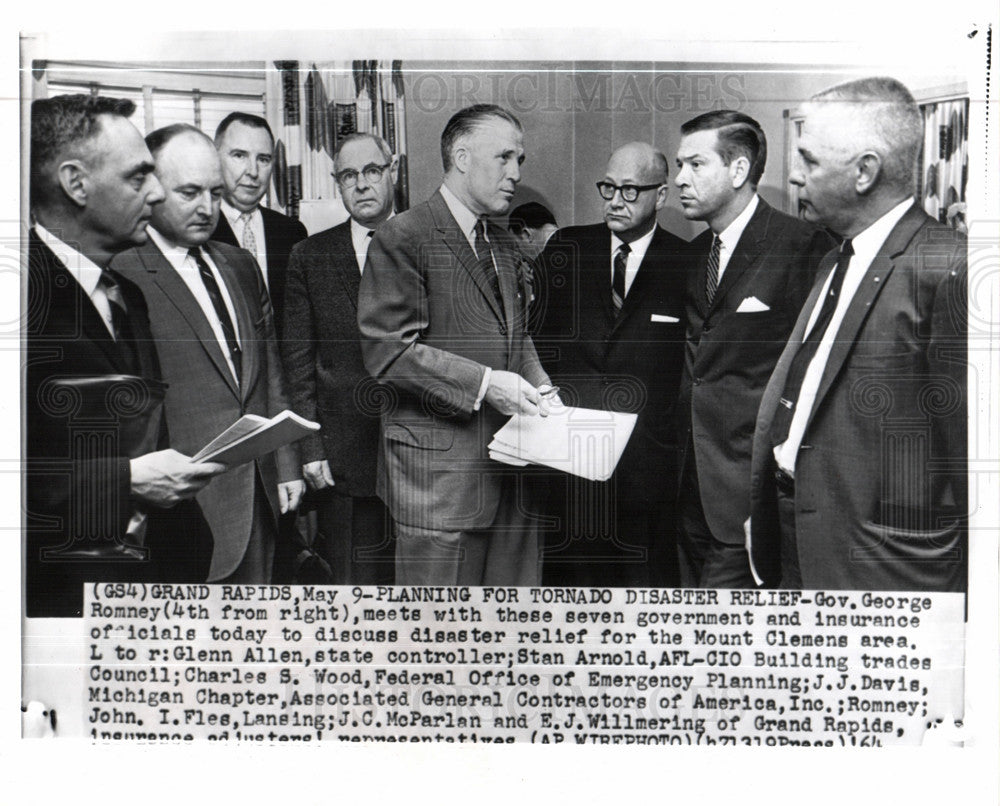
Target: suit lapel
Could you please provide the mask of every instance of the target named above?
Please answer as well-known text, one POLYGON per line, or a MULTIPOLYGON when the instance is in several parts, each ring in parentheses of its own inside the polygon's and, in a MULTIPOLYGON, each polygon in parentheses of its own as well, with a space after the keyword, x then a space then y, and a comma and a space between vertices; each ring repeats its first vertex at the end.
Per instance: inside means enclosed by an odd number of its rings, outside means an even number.
POLYGON ((837 332, 817 391, 817 395, 810 416, 810 421, 841 369, 853 347, 859 331, 869 315, 895 266, 894 259, 903 252, 925 221, 925 214, 914 204, 893 229, 866 272, 864 277, 853 297, 837 332))
MULTIPOLYGON (((245 401, 254 385, 258 368, 259 352, 255 343, 256 335, 255 324, 237 276, 238 268, 231 265, 220 251, 207 244, 206 248, 216 265, 225 283, 236 314, 239 339, 241 346, 241 367, 240 371, 241 381, 240 399, 245 401)), ((255 263, 252 270, 257 271, 255 263)))
POLYGON ((202 309, 184 281, 153 243, 150 242, 138 248, 137 252, 147 271, 152 272, 154 281, 164 295, 175 307, 196 336, 216 368, 235 396, 239 397, 239 391, 216 337, 202 309))
POLYGON ((336 238, 331 245, 333 253, 333 271, 343 284, 347 296, 356 311, 358 306, 358 297, 361 275, 354 250, 350 223, 348 219, 345 230, 341 233, 336 233, 336 238))
POLYGON ((438 191, 429 201, 432 215, 441 238, 482 293, 498 320, 504 321, 504 316, 495 299, 492 287, 481 271, 476 256, 443 199, 438 191))
POLYGON ((759 199, 757 208, 744 230, 728 262, 721 281, 709 310, 715 310, 759 257, 766 239, 767 227, 771 217, 771 208, 759 199))

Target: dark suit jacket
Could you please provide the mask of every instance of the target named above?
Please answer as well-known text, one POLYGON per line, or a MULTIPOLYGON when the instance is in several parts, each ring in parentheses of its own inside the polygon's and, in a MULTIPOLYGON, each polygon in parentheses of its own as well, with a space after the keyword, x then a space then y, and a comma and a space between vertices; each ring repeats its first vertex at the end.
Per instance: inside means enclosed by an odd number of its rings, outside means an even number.
MULTIPOLYGON (((279 336, 284 319, 283 312, 286 282, 286 271, 291 251, 295 244, 305 239, 309 233, 301 222, 288 216, 261 206, 261 210, 265 239, 265 249, 267 256, 267 282, 273 308, 276 328, 279 336)), ((241 246, 225 215, 220 214, 217 226, 212 236, 212 240, 238 247, 241 246)))
POLYGON ((742 545, 745 541, 743 526, 750 508, 750 468, 754 428, 761 396, 811 287, 820 259, 835 245, 828 235, 803 221, 776 211, 761 199, 730 258, 710 307, 705 296, 707 261, 713 236, 710 228, 691 241, 686 300, 688 325, 685 367, 678 409, 681 447, 685 462, 695 460, 704 515, 714 537, 723 542, 742 545), (753 297, 768 308, 758 312, 738 312, 738 308, 753 297), (694 456, 688 455, 693 435, 694 456))
POLYGON ((169 446, 160 403, 139 413, 136 408, 148 392, 148 384, 124 383, 99 422, 83 423, 83 418, 97 409, 81 395, 57 390, 60 382, 119 375, 141 377, 154 387, 159 385, 160 369, 149 331, 146 304, 139 289, 123 277, 115 275, 128 309, 128 331, 116 343, 83 288, 32 230, 29 239, 26 400, 27 516, 27 615, 32 616, 60 616, 81 615, 83 581, 205 581, 212 549, 212 537, 195 502, 184 502, 169 510, 149 509, 145 540, 149 561, 99 563, 42 559, 42 551, 63 545, 73 536, 107 535, 122 540, 136 504, 130 499, 130 458, 169 446), (132 344, 136 358, 133 364, 120 347, 127 338, 132 344), (82 457, 74 446, 74 434, 87 439, 82 457), (146 433, 141 439, 126 438, 126 434, 146 433), (122 443, 127 439, 133 444, 130 450, 122 443))
POLYGON ((488 458, 487 446, 493 435, 508 419, 486 403, 473 411, 486 367, 517 372, 536 387, 548 381, 526 328, 526 298, 520 277, 520 253, 511 235, 490 222, 488 232, 498 270, 504 309, 498 307, 488 280, 482 277, 473 251, 438 191, 428 201, 383 223, 373 238, 360 286, 358 314, 364 362, 372 376, 391 385, 392 395, 382 416, 382 462, 377 489, 397 522, 411 526, 455 531, 484 528, 494 523, 500 499, 501 475, 513 472, 488 458))
POLYGON ((281 350, 290 399, 297 413, 322 425, 321 431, 299 442, 302 463, 328 459, 337 491, 352 496, 375 496, 379 434, 379 388, 364 366, 357 321, 358 293, 361 277, 351 238, 350 220, 296 244, 289 261, 285 300, 285 320, 281 350))
POLYGON ((613 315, 612 299, 610 231, 605 224, 560 229, 549 241, 539 261, 544 280, 539 298, 538 350, 543 363, 560 389, 564 404, 639 414, 635 428, 616 471, 619 487, 633 499, 659 502, 670 497, 678 457, 673 418, 683 364, 684 336, 684 241, 658 226, 618 316, 613 315))
MULTIPOLYGON (((795 465, 796 534, 803 584, 806 588, 953 591, 965 589, 967 530, 963 519, 967 512, 966 298, 966 236, 940 225, 914 204, 892 230, 853 297, 822 376, 795 465)), ((780 578, 779 535, 776 516, 770 427, 794 355, 822 285, 837 257, 834 251, 822 262, 817 280, 765 391, 755 431, 752 476, 752 561, 766 584, 776 585, 780 578)))
MULTIPOLYGON (((200 306, 184 282, 152 241, 117 256, 112 264, 141 288, 149 305, 153 338, 156 342, 168 389, 165 406, 173 447, 191 456, 245 413, 271 417, 287 407, 270 303, 255 261, 246 251, 210 241, 204 246, 215 263, 233 300, 242 347, 242 382, 238 389, 218 342, 200 306)), ((214 479, 197 497, 216 539, 209 581, 225 578, 239 565, 248 545, 253 520, 255 479, 259 476, 275 519, 279 512, 277 483, 302 477, 295 446, 288 446, 253 462, 233 468, 214 479)))

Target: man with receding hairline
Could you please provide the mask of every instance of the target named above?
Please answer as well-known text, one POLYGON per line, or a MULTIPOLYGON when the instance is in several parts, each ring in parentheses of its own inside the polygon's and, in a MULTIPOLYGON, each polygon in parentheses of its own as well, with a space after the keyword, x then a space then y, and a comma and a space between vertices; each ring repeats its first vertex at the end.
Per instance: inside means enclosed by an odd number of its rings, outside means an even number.
POLYGON ((552 477, 551 513, 559 519, 555 531, 547 536, 545 558, 546 585, 673 586, 678 583, 673 492, 676 487, 677 449, 673 418, 683 361, 684 333, 684 280, 682 254, 686 243, 657 225, 656 214, 666 205, 669 191, 666 156, 649 144, 637 142, 624 145, 611 154, 604 177, 596 186, 604 202, 604 223, 563 229, 550 238, 539 262, 543 280, 537 340, 540 352, 566 404, 638 414, 635 429, 612 478, 603 483, 567 476, 552 477))
MULTIPOLYGON (((195 453, 245 414, 274 417, 287 407, 269 298, 255 260, 244 250, 209 240, 216 226, 224 185, 219 158, 211 139, 191 125, 177 124, 151 132, 146 139, 167 197, 154 209, 149 229, 150 241, 118 256, 115 267, 141 287, 150 307, 151 325, 168 386, 165 402, 167 421, 177 445, 195 453)), ((256 460, 230 469, 198 495, 215 540, 208 581, 256 584, 271 582, 278 514, 295 510, 304 489, 296 447, 287 445, 256 460)))
POLYGON ((914 201, 914 171, 923 136, 923 119, 908 89, 891 77, 854 80, 818 94, 808 101, 791 182, 798 187, 805 219, 828 227, 841 242, 821 263, 817 279, 765 391, 757 419, 752 460, 752 508, 747 527, 754 570, 764 584, 796 588, 962 591, 967 580, 967 466, 966 241, 964 235, 931 219, 914 201))
POLYGON ((490 461, 487 447, 494 433, 514 414, 547 416, 549 379, 540 364, 526 328, 527 298, 517 266, 521 256, 511 235, 487 219, 507 212, 516 189, 525 155, 521 123, 502 107, 483 104, 465 108, 451 117, 440 138, 444 177, 441 188, 426 202, 382 224, 373 237, 359 291, 358 316, 365 365, 373 377, 389 386, 391 393, 383 414, 378 492, 390 508, 396 527, 396 583, 403 584, 535 585, 540 582, 540 556, 530 481, 521 470, 490 461))
POLYGON ((756 194, 767 157, 766 137, 756 120, 742 113, 726 110, 705 113, 682 125, 675 182, 686 218, 707 223, 708 228, 691 242, 687 267, 687 347, 679 410, 679 439, 683 452, 679 503, 682 582, 687 587, 733 588, 754 587, 742 528, 750 509, 750 466, 754 425, 761 396, 812 283, 820 260, 834 242, 816 227, 775 210, 756 194))

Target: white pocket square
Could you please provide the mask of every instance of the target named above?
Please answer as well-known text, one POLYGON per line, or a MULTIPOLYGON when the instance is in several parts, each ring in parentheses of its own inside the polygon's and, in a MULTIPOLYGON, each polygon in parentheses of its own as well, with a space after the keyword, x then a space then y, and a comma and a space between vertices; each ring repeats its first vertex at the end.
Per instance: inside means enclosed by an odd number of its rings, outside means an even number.
POLYGON ((675 317, 667 315, 651 314, 650 319, 651 322, 668 323, 678 323, 679 319, 675 317))
POLYGON ((770 310, 770 306, 764 303, 754 296, 751 296, 743 299, 736 311, 738 313, 747 313, 762 312, 770 310))

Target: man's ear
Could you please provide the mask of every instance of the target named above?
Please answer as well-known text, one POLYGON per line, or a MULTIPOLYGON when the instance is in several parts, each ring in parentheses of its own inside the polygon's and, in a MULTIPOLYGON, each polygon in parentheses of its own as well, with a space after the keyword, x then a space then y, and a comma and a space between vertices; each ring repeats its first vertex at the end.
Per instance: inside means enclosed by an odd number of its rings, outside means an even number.
POLYGON ((872 191, 879 179, 881 170, 881 158, 877 153, 868 151, 860 155, 855 162, 855 190, 860 195, 864 195, 872 191))
POLYGON ((664 208, 668 200, 669 192, 669 186, 666 182, 656 189, 656 198, 655 209, 660 210, 664 208))
POLYGON ((398 179, 398 159, 392 156, 389 170, 393 186, 397 183, 398 179))
POLYGON ((461 140, 455 144, 452 153, 452 164, 462 173, 467 173, 470 159, 470 150, 461 140))
POLYGON ((60 185, 67 197, 81 208, 86 206, 88 193, 88 171, 79 160, 67 160, 59 165, 57 172, 60 185))
POLYGON ((739 190, 747 181, 749 177, 750 161, 745 155, 741 155, 732 160, 729 166, 729 173, 732 185, 735 190, 739 190))

